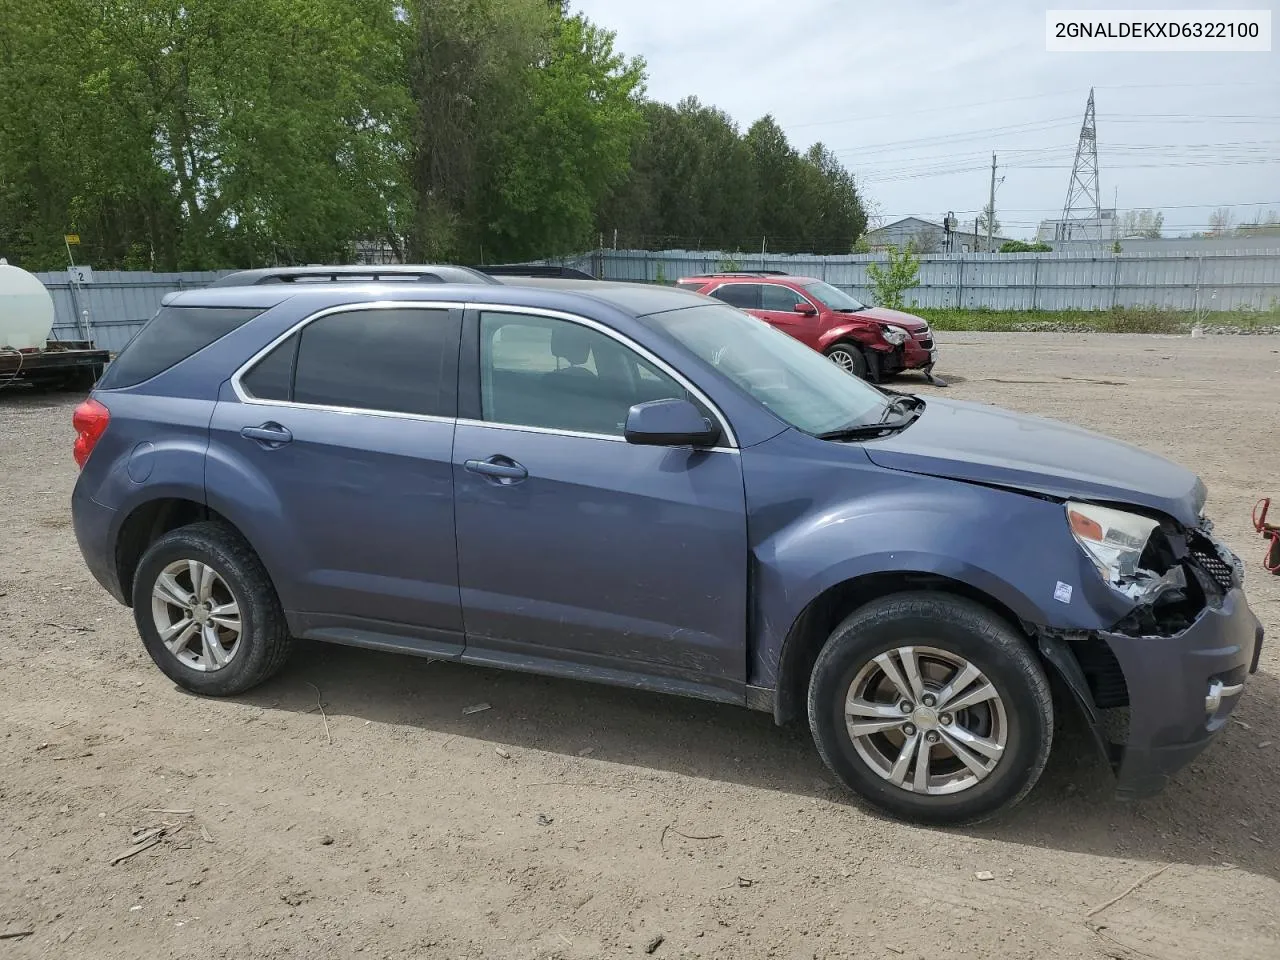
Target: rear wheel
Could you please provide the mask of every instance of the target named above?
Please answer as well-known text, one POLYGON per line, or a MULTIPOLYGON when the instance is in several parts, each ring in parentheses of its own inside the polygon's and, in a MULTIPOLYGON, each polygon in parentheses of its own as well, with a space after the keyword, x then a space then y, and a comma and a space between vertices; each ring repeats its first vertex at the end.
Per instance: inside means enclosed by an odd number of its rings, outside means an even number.
POLYGON ((866 801, 893 816, 930 824, 958 824, 983 820, 1019 801, 1034 785, 1046 763, 1052 741, 1053 713, 1048 681, 1034 653, 1008 623, 972 601, 939 593, 915 593, 890 596, 857 610, 836 628, 819 656, 811 676, 808 707, 811 730, 820 753, 831 770, 866 801))
POLYGON ((282 609, 264 566, 250 547, 235 531, 218 522, 201 522, 170 531, 150 546, 139 563, 133 586, 133 606, 136 624, 149 655, 167 676, 191 692, 217 696, 239 694, 264 681, 282 667, 292 646, 282 609))

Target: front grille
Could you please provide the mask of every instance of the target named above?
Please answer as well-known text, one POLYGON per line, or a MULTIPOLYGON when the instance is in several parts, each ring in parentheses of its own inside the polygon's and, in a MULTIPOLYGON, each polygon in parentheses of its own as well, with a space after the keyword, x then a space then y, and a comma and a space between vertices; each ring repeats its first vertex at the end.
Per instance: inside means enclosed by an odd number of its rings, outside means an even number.
POLYGON ((925 337, 919 340, 920 346, 926 349, 933 349, 933 340, 929 337, 925 337))
POLYGON ((1106 709, 1127 706, 1129 702, 1127 687, 1122 670, 1109 644, 1097 637, 1086 636, 1075 639, 1072 644, 1077 660, 1089 686, 1096 706, 1101 709, 1106 709))
POLYGON ((1208 574, 1223 591, 1228 591, 1235 586, 1235 568, 1223 558, 1208 539, 1201 535, 1196 535, 1189 541, 1189 550, 1191 558, 1202 570, 1208 574))

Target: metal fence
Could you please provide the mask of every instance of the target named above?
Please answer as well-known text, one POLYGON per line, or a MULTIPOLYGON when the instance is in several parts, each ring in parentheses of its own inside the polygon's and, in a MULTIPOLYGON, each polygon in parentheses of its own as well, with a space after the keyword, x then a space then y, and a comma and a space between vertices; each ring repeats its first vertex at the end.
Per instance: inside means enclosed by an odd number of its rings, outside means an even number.
MULTIPOLYGON (((916 306, 1032 310, 1135 308, 1217 311, 1244 309, 1274 309, 1280 305, 1280 253, 1280 249, 1194 254, 1117 254, 1078 253, 921 255, 918 286, 906 292, 905 301, 916 306)), ((88 282, 73 282, 68 271, 37 273, 53 296, 56 312, 54 335, 63 339, 93 339, 100 347, 118 351, 158 308, 167 293, 206 285, 230 271, 173 273, 96 271, 88 282)), ((885 261, 882 254, 833 256, 734 254, 686 251, 602 250, 549 262, 577 267, 603 279, 673 283, 681 277, 727 270, 775 270, 821 278, 863 300, 875 302, 867 274, 870 263, 885 261)))
MULTIPOLYGON (((904 300, 921 307, 1008 310, 1110 309, 1116 307, 1214 311, 1244 309, 1273 309, 1280 305, 1280 249, 1194 254, 1116 254, 1081 253, 920 255, 919 285, 907 291, 904 300)), ((726 270, 782 270, 791 274, 818 277, 861 299, 874 302, 868 275, 868 265, 886 260, 883 254, 834 256, 734 254, 686 251, 603 250, 559 261, 605 279, 674 282, 681 277, 726 270)))

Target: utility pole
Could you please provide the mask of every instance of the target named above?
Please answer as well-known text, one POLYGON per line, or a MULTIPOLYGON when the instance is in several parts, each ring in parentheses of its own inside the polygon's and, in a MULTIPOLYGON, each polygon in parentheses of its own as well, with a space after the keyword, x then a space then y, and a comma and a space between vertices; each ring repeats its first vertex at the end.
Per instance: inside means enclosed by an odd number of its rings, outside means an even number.
POLYGON ((991 252, 993 245, 993 232, 995 209, 995 197, 997 162, 996 155, 993 151, 991 172, 989 202, 986 213, 987 219, 987 252, 991 252))

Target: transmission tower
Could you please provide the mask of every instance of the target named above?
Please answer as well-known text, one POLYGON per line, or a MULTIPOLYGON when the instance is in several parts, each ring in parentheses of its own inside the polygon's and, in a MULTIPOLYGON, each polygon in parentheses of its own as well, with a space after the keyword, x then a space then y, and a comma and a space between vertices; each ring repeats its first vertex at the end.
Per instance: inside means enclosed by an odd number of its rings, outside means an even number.
POLYGON ((1056 230, 1056 239, 1100 242, 1104 239, 1101 219, 1099 173, 1097 151, 1094 92, 1091 88, 1080 133, 1062 216, 1056 230))

